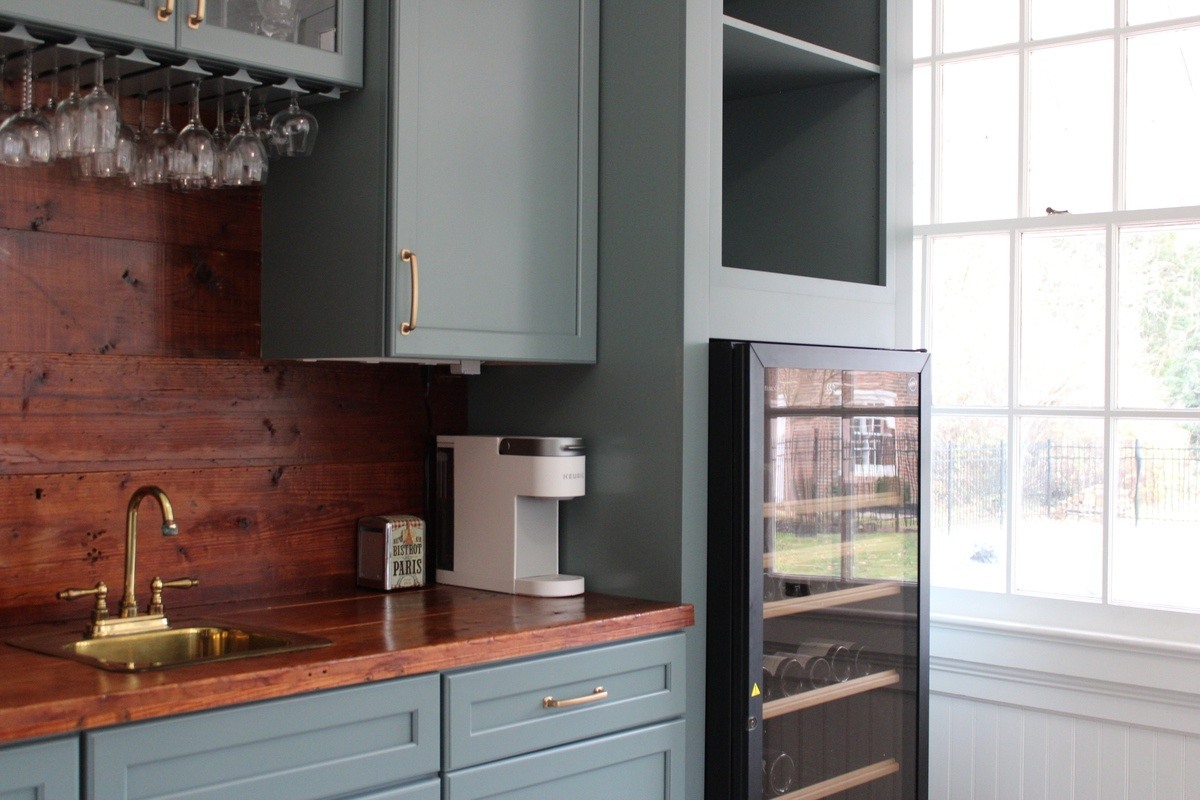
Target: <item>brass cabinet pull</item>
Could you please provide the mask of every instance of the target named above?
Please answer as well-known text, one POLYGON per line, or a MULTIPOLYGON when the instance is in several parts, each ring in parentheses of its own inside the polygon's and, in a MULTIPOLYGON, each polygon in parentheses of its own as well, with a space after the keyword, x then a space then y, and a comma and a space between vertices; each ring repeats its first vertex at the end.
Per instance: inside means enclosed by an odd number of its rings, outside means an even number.
POLYGON ((206 6, 207 0, 196 0, 196 13, 188 15, 187 22, 189 28, 194 29, 198 29, 205 20, 206 14, 206 6))
POLYGON ((563 708, 587 704, 607 699, 608 693, 601 685, 595 688, 591 694, 569 699, 561 700, 557 700, 550 696, 543 698, 542 704, 543 708, 563 708))
POLYGON ((161 22, 167 22, 174 13, 175 11, 176 0, 165 0, 164 4, 159 6, 156 11, 156 18, 161 22))
POLYGON ((400 325, 400 335, 409 335, 417 326, 419 294, 419 271, 417 258, 414 252, 406 248, 401 250, 400 256, 402 261, 409 262, 411 267, 411 281, 412 287, 409 320, 400 325))

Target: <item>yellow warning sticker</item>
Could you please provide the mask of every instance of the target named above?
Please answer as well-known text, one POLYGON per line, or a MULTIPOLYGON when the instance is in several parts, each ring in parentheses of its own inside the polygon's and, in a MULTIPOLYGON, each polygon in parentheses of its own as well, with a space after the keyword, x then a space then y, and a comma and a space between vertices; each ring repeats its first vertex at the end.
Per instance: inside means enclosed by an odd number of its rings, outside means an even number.
POLYGON ((756 683, 753 683, 752 690, 750 696, 755 697, 759 696, 761 693, 760 689, 756 683))

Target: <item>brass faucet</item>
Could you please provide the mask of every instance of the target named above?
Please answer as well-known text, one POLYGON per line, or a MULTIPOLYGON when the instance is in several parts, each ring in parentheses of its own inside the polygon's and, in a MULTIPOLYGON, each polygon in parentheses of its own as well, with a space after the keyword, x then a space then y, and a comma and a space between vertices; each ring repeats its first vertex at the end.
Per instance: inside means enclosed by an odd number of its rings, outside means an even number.
POLYGON ((109 619, 107 601, 108 587, 101 581, 93 589, 67 589, 57 593, 58 599, 71 600, 86 596, 95 596, 96 600, 88 635, 94 638, 168 628, 168 621, 163 612, 162 593, 163 588, 192 588, 200 582, 189 577, 166 581, 156 576, 152 582, 152 598, 146 614, 139 616, 134 588, 136 563, 137 518, 139 504, 147 496, 153 497, 160 506, 163 518, 162 532, 163 536, 176 536, 179 531, 170 501, 164 491, 156 486, 149 485, 138 488, 130 498, 127 509, 124 595, 120 603, 119 619, 109 619))
POLYGON ((124 593, 120 603, 120 618, 128 618, 137 616, 137 604, 135 596, 136 545, 137 535, 137 518, 139 505, 145 497, 151 496, 160 504, 163 518, 162 531, 163 536, 178 536, 179 530, 174 518, 172 506, 165 492, 156 486, 144 486, 137 489, 131 497, 127 506, 125 570, 124 593))

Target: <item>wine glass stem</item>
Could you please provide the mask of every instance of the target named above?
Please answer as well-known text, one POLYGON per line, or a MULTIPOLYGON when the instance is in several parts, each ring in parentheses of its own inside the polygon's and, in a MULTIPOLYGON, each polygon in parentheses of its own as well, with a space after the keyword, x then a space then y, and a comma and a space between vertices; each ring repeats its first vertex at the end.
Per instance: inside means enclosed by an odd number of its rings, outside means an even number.
POLYGON ((24 54, 23 75, 23 110, 27 112, 32 112, 33 104, 33 53, 32 49, 27 49, 24 54))

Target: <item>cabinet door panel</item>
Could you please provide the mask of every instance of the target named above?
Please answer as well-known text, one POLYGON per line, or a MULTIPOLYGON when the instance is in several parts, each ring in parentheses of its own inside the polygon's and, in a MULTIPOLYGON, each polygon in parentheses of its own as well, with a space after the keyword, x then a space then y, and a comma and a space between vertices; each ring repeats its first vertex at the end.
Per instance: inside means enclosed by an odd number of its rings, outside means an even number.
POLYGON ((296 800, 343 796, 436 773, 438 766, 439 711, 440 697, 436 674, 357 687, 85 733, 86 797, 95 800, 144 799, 187 796, 191 800, 259 800, 266 797, 285 797, 296 800))
POLYGON ((76 736, 31 744, 0 748, 0 800, 76 800, 79 796, 79 741, 76 736))
POLYGON ((427 354, 433 349, 473 358, 524 357, 532 359, 589 360, 594 356, 594 321, 583 300, 594 295, 595 155, 598 5, 590 2, 565 3, 560 0, 508 0, 484 4, 462 0, 408 0, 399 4, 396 47, 394 274, 393 320, 408 320, 411 295, 408 265, 398 262, 401 247, 416 252, 420 267, 419 324, 412 336, 401 336, 395 324, 391 333, 392 355, 427 354))
MULTIPOLYGON (((196 0, 177 0, 182 10, 176 21, 179 49, 195 55, 214 57, 248 67, 271 71, 280 76, 330 81, 340 86, 361 87, 363 66, 363 0, 312 0, 298 4, 298 13, 294 15, 266 16, 259 12, 259 5, 249 0, 208 0, 204 22, 194 27, 188 22, 196 0)), ((275 7, 287 8, 287 4, 276 3, 275 7)))
MULTIPOLYGON (((163 0, 0 0, 0 15, 10 19, 32 23, 39 23, 82 33, 113 37, 139 44, 171 48, 175 42, 175 19, 159 21, 156 11, 166 5, 163 0)), ((174 14, 179 15, 179 5, 194 0, 180 0, 174 14)))
POLYGON ((634 730, 446 774, 443 779, 445 800, 544 800, 553 796, 576 800, 683 800, 684 721, 678 721, 634 730))

